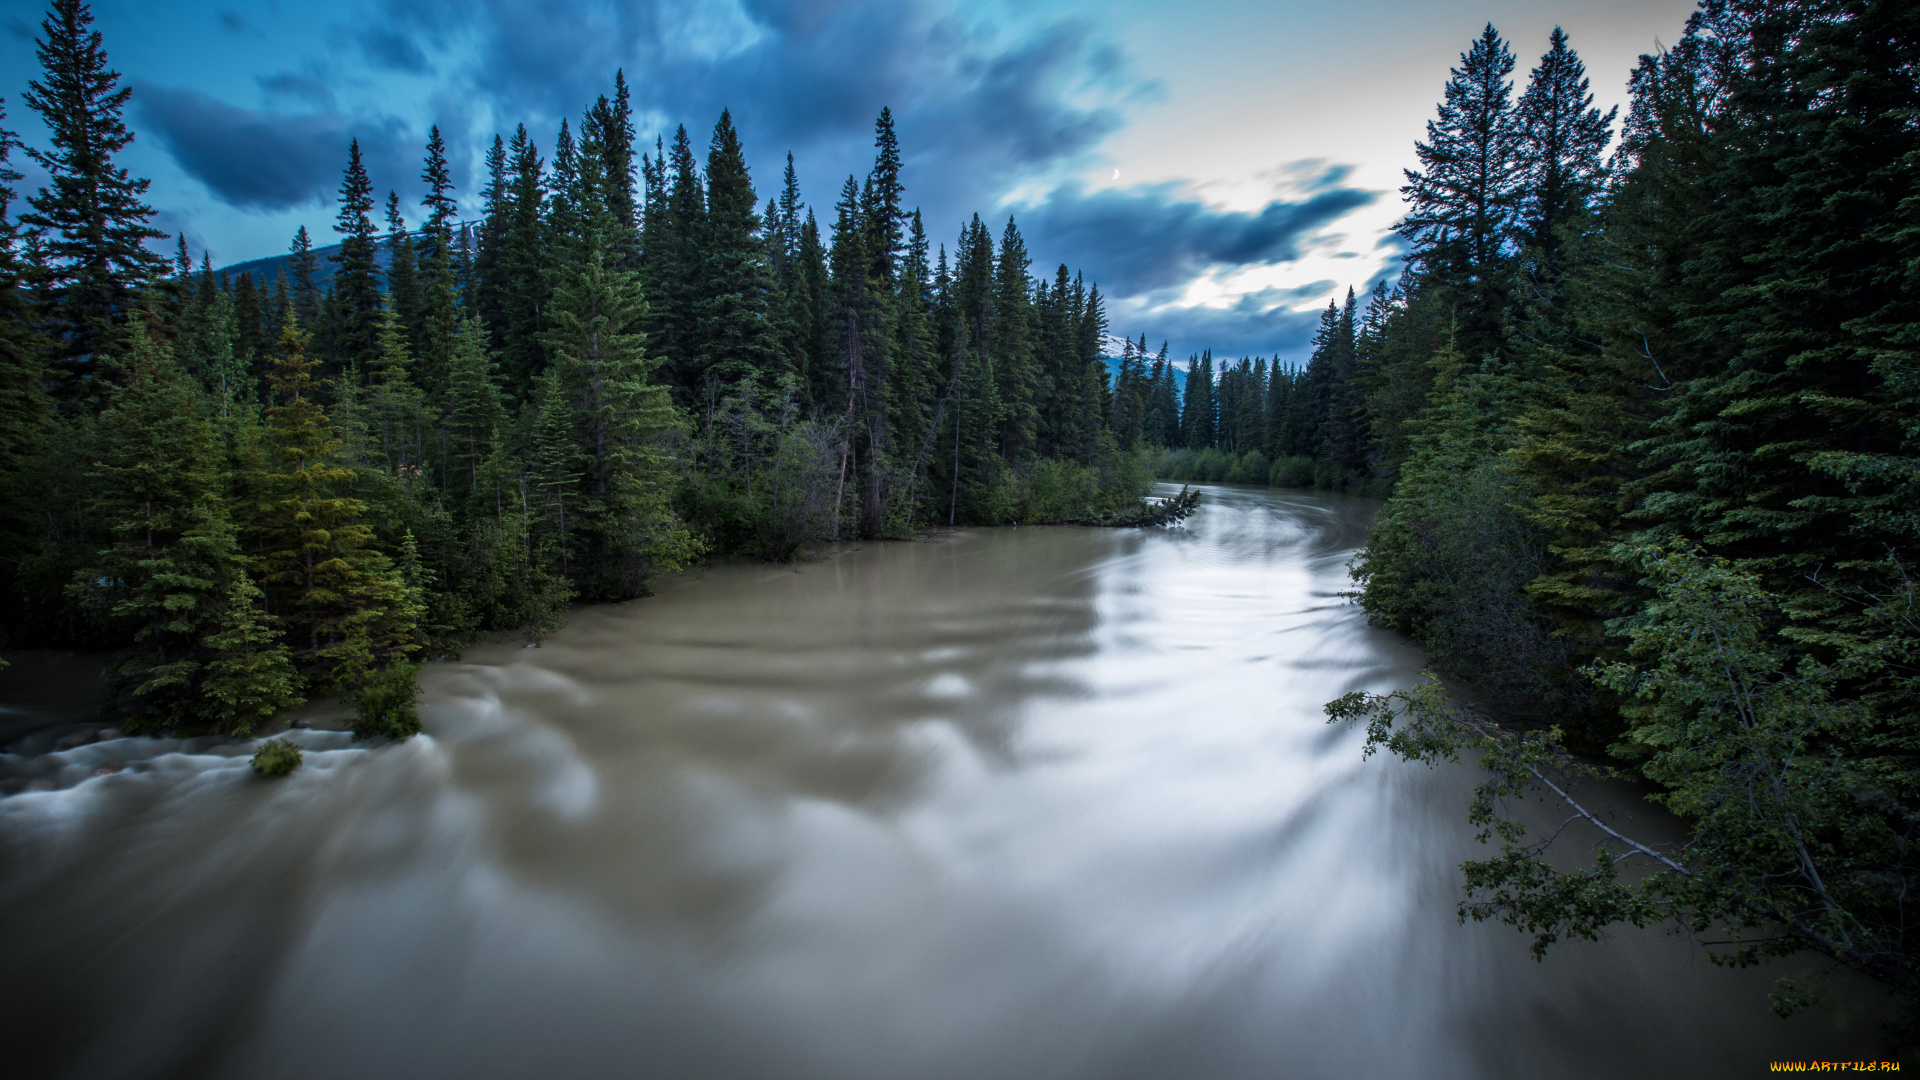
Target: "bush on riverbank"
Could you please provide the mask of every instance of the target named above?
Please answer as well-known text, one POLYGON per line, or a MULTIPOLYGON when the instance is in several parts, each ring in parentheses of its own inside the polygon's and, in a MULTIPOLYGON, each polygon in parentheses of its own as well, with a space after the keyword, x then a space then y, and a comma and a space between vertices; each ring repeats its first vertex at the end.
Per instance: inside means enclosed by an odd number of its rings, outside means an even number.
POLYGON ((1154 462, 1153 473, 1157 479, 1172 483, 1229 483, 1264 484, 1281 487, 1333 486, 1330 480, 1317 476, 1315 459, 1302 454, 1270 459, 1262 450, 1256 449, 1237 454, 1210 447, 1198 450, 1187 448, 1163 450, 1154 462))
POLYGON ((255 772, 266 777, 282 776, 292 772, 302 764, 303 754, 302 749, 288 740, 275 738, 262 744, 250 761, 250 765, 255 772))
POLYGON ((416 680, 420 664, 399 663, 383 669, 370 678, 364 687, 349 698, 357 711, 353 731, 357 739, 381 737, 403 740, 419 733, 421 728, 417 707, 419 689, 416 680))

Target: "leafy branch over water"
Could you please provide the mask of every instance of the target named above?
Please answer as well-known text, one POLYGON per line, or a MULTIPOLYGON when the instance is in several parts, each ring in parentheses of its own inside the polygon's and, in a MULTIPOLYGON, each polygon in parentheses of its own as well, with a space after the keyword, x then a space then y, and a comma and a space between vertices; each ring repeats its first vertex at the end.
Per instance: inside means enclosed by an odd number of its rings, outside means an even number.
MULTIPOLYGON (((1325 707, 1331 722, 1366 720, 1368 756, 1380 749, 1429 765, 1474 753, 1486 774, 1467 812, 1481 843, 1498 843, 1498 855, 1465 863, 1461 920, 1496 919, 1533 934, 1536 959, 1562 938, 1596 940, 1607 926, 1672 921, 1709 945, 1714 962, 1742 967, 1809 950, 1882 982, 1911 1002, 1920 970, 1920 957, 1906 932, 1904 901, 1916 883, 1911 795, 1918 777, 1905 733, 1876 722, 1864 699, 1901 689, 1913 676, 1898 674, 1920 643, 1911 581, 1893 595, 1855 598, 1881 632, 1838 643, 1832 662, 1786 659, 1793 628, 1755 574, 1694 551, 1641 546, 1618 555, 1642 568, 1656 597, 1639 618, 1616 620, 1612 631, 1628 640, 1631 661, 1592 665, 1594 681, 1624 697, 1630 734, 1615 756, 1640 759, 1638 775, 1662 785, 1651 798, 1688 822, 1688 838, 1678 845, 1648 843, 1624 834, 1577 791, 1580 781, 1633 777, 1633 772, 1583 761, 1566 750, 1560 729, 1514 731, 1452 698, 1436 678, 1387 694, 1350 693, 1325 707), (1576 822, 1599 831, 1589 862, 1567 870, 1555 865, 1548 852, 1576 822), (1520 818, 1515 805, 1536 792, 1551 797, 1568 815, 1543 835, 1520 818)), ((1783 978, 1772 1004, 1784 1016, 1817 1000, 1811 987, 1783 978)))

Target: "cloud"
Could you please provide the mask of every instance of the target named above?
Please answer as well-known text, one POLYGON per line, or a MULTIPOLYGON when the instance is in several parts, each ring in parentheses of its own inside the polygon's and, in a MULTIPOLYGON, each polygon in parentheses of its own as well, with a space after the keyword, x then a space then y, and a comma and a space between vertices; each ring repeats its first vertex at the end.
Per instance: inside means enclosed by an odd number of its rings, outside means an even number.
POLYGON ((872 160, 872 123, 883 105, 893 110, 907 167, 908 203, 924 206, 936 234, 945 235, 970 212, 998 200, 1012 185, 1073 163, 1122 125, 1126 106, 1154 92, 1091 22, 1063 21, 1021 34, 966 23, 932 0, 726 0, 697 6, 681 0, 614 0, 592 5, 555 5, 527 0, 401 0, 387 9, 388 27, 430 55, 449 57, 441 69, 502 128, 523 120, 546 147, 559 123, 611 88, 614 69, 623 68, 633 89, 636 117, 660 119, 670 140, 674 124, 685 124, 699 149, 722 108, 732 108, 763 196, 775 185, 784 152, 795 151, 807 195, 817 207, 830 205, 844 175, 865 172, 872 160))
POLYGON ((1056 188, 1042 201, 1013 209, 1031 251, 1060 254, 1115 296, 1134 296, 1178 288, 1204 274, 1226 268, 1291 261, 1300 258, 1303 241, 1338 218, 1375 200, 1376 193, 1329 184, 1297 201, 1275 200, 1252 212, 1217 209, 1189 196, 1181 184, 1165 184, 1088 192, 1076 183, 1056 188))
POLYGON ((1171 341, 1173 355, 1183 360, 1188 353, 1211 347, 1216 357, 1251 355, 1298 357, 1306 352, 1319 319, 1318 311, 1295 311, 1295 304, 1329 294, 1336 286, 1330 280, 1284 289, 1267 289, 1241 295, 1232 305, 1221 307, 1168 305, 1159 306, 1123 298, 1109 308, 1109 325, 1116 332, 1137 339, 1144 331, 1153 350, 1162 340, 1171 341))
POLYGON ((376 189, 410 177, 415 169, 405 127, 395 120, 354 120, 335 113, 281 114, 237 108, 195 91, 142 85, 137 86, 134 100, 146 130, 154 132, 179 165, 225 203, 243 209, 277 210, 323 201, 337 186, 346 161, 348 143, 357 136, 376 189))
POLYGON ((336 106, 332 91, 325 81, 315 75, 288 72, 270 76, 264 76, 256 79, 264 95, 270 100, 287 100, 330 111, 336 106))
POLYGON ((359 36, 359 46, 370 62, 377 68, 412 74, 425 74, 429 69, 425 54, 413 40, 389 28, 374 27, 364 30, 359 36))

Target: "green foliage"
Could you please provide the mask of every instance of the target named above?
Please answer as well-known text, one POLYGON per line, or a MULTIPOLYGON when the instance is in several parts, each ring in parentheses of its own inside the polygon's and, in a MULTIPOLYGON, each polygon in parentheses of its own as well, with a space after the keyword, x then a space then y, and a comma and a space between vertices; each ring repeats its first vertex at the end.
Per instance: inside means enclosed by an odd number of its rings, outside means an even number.
MULTIPOLYGON (((1165 346, 1149 368, 1142 337, 1117 396, 1100 351, 1108 325, 1099 288, 1063 266, 1036 282, 1018 225, 967 224, 953 258, 933 252, 920 213, 903 204, 903 159, 890 111, 876 118, 873 170, 846 181, 824 237, 789 161, 781 192, 760 215, 738 130, 721 115, 702 169, 684 129, 638 162, 645 192, 635 191, 632 103, 624 80, 556 133, 550 163, 523 126, 488 150, 479 228, 461 226, 447 149, 436 126, 425 141, 423 227, 410 233, 397 195, 387 196, 384 237, 374 228, 375 192, 358 142, 347 148, 334 228, 342 240, 326 281, 307 224, 295 230, 286 273, 275 282, 216 274, 205 252, 197 274, 183 235, 171 266, 147 253, 145 186, 112 162, 132 137, 120 120, 127 97, 79 0, 58 0, 42 29, 43 76, 26 96, 52 132, 51 150, 30 152, 52 177, 27 216, 11 218, 14 135, 0 131, 0 580, 6 640, 111 649, 108 702, 138 728, 247 735, 309 696, 338 695, 359 707, 361 733, 403 737, 415 730, 413 672, 492 633, 539 638, 564 624, 569 603, 642 597, 651 579, 716 551, 788 560, 809 543, 844 537, 898 537, 934 523, 1166 524, 1191 511, 1194 498, 1147 502, 1151 458, 1180 407, 1165 346)), ((1209 468, 1259 475, 1263 362, 1234 374, 1228 430, 1246 441, 1209 468)))
POLYGON ((349 700, 356 710, 353 732, 357 739, 384 737, 398 741, 407 739, 421 730, 417 707, 419 665, 403 662, 390 665, 371 674, 349 700))
POLYGON ((1272 464, 1261 450, 1253 449, 1239 455, 1230 467, 1225 478, 1229 483, 1266 484, 1272 471, 1272 464))
POLYGON ((122 340, 138 291, 162 269, 165 261, 146 249, 146 241, 166 237, 147 223, 154 211, 141 201, 151 181, 132 178, 114 159, 134 139, 121 118, 132 92, 108 66, 107 55, 88 6, 80 0, 53 0, 34 44, 42 72, 22 98, 43 120, 51 137, 49 150, 27 149, 28 156, 49 174, 49 186, 27 199, 31 210, 18 223, 40 231, 36 289, 56 334, 62 398, 93 398, 105 382, 100 360, 114 352, 122 340))
POLYGON ((218 625, 204 642, 212 656, 200 691, 204 698, 201 719, 216 732, 243 737, 278 714, 304 702, 288 650, 265 616, 263 594, 247 575, 237 574, 233 578, 218 625))
POLYGON ((1314 479, 1314 464, 1312 458, 1302 455, 1293 455, 1277 459, 1271 465, 1267 479, 1269 484, 1276 487, 1296 488, 1312 486, 1314 479))
POLYGON ((272 777, 288 775, 302 764, 303 753, 300 747, 289 741, 277 738, 268 740, 262 744, 250 761, 252 769, 261 776, 272 777))
POLYGON ((681 498, 689 521, 701 530, 714 550, 772 561, 790 560, 803 545, 828 538, 832 530, 841 438, 832 426, 802 419, 798 403, 799 380, 787 375, 773 391, 750 384, 736 387, 704 409, 690 451, 696 467, 681 498))
MULTIPOLYGON (((1561 938, 1595 939, 1610 924, 1672 920, 1707 942, 1714 960, 1739 967, 1809 949, 1883 982, 1911 1001, 1920 960, 1903 931, 1902 901, 1919 873, 1905 839, 1916 793, 1912 735, 1878 722, 1865 700, 1848 694, 1865 677, 1910 670, 1920 635, 1910 613, 1914 586, 1905 580, 1870 611, 1884 635, 1840 651, 1831 662, 1792 658, 1783 599, 1764 590, 1757 574, 1695 551, 1642 546, 1620 555, 1643 570, 1655 600, 1614 629, 1628 639, 1630 660, 1597 666, 1596 679, 1628 700, 1629 740, 1641 774, 1662 785, 1657 800, 1689 822, 1689 840, 1679 849, 1643 844, 1617 831, 1576 795, 1574 781, 1619 774, 1568 755, 1559 730, 1515 733, 1454 702, 1436 680, 1388 695, 1351 694, 1327 706, 1331 720, 1366 719, 1369 747, 1430 763, 1473 751, 1489 776, 1477 790, 1468 816, 1500 854, 1467 864, 1462 918, 1497 918, 1534 934, 1536 957, 1561 938), (1535 792, 1548 794, 1601 833, 1592 864, 1567 870, 1546 857, 1557 835, 1532 835, 1512 807, 1535 792), (1623 882, 1621 868, 1645 862, 1645 873, 1623 882)), ((1788 1009, 1808 1003, 1805 986, 1784 986, 1775 1007, 1788 1009)), ((1884 691, 1912 703, 1915 675, 1902 672, 1884 691)))

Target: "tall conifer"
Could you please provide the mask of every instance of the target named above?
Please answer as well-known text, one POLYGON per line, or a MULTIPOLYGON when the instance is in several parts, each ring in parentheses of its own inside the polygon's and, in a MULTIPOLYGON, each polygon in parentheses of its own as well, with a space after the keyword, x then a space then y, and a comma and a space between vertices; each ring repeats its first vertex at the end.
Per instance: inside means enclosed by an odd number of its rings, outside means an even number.
POLYGON ((32 81, 22 99, 39 114, 49 131, 50 150, 27 149, 28 156, 49 173, 49 186, 27 200, 32 212, 21 216, 21 223, 44 231, 41 249, 44 281, 40 285, 59 337, 59 354, 69 380, 63 392, 79 395, 83 388, 75 381, 99 375, 98 353, 112 349, 118 342, 136 291, 164 269, 164 260, 144 246, 165 237, 147 223, 154 211, 141 200, 151 181, 132 178, 114 159, 134 140, 121 117, 133 89, 119 84, 120 74, 109 68, 100 33, 90 29, 94 17, 82 0, 53 0, 35 44, 42 78, 32 81))

